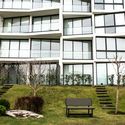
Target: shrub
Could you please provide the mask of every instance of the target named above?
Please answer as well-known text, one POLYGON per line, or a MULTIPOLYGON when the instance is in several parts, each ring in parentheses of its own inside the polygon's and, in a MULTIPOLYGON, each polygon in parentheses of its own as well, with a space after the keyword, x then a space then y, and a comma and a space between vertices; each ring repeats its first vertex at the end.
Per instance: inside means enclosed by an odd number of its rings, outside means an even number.
POLYGON ((25 97, 21 97, 16 100, 15 105, 15 109, 27 110, 32 111, 38 113, 40 113, 42 109, 44 103, 44 99, 43 101, 42 97, 35 96, 31 97, 27 96, 25 97))
POLYGON ((0 105, 0 115, 5 115, 6 113, 6 107, 2 105, 0 105))
POLYGON ((7 109, 5 110, 9 110, 10 109, 10 105, 9 101, 4 99, 0 99, 0 105, 2 105, 7 109))

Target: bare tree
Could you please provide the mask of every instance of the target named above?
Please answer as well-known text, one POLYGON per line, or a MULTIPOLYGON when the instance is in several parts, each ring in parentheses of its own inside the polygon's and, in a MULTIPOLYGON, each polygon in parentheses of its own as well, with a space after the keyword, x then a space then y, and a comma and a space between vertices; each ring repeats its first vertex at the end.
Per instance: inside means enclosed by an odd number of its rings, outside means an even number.
POLYGON ((115 71, 115 72, 117 79, 117 84, 116 95, 115 108, 115 114, 119 113, 118 112, 119 102, 119 94, 120 84, 122 77, 124 73, 125 66, 122 62, 122 57, 115 56, 117 57, 114 57, 113 61, 110 61, 112 64, 115 71))
POLYGON ((28 68, 27 67, 27 71, 29 69, 27 76, 26 75, 22 75, 23 73, 22 74, 23 67, 19 69, 19 75, 20 75, 23 82, 31 88, 33 95, 34 96, 36 96, 38 91, 42 88, 41 87, 45 82, 45 73, 47 69, 46 70, 46 65, 42 66, 40 65, 44 63, 38 62, 34 62, 30 63, 32 64, 32 66, 28 63, 26 61, 25 65, 26 64, 28 68))

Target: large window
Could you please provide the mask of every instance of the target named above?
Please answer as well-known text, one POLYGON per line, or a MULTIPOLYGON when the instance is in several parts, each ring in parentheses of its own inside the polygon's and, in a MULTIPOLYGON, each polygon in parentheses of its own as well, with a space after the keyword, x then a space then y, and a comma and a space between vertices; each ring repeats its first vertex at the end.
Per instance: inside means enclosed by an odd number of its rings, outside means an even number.
POLYGON ((77 64, 73 65, 71 64, 67 64, 65 65, 64 66, 64 71, 63 69, 64 73, 64 85, 91 85, 93 82, 93 69, 92 64, 77 64))
POLYGON ((125 59, 125 39, 123 38, 112 38, 108 37, 108 38, 101 37, 97 37, 96 40, 96 45, 97 57, 98 59, 115 58, 116 56, 121 57, 123 58, 121 59, 125 59))
POLYGON ((31 46, 31 57, 37 57, 41 58, 39 57, 46 58, 55 57, 59 57, 60 44, 59 40, 44 40, 36 39, 32 39, 31 46))
POLYGON ((0 8, 4 8, 8 9, 12 8, 23 9, 30 9, 31 2, 29 1, 31 0, 1 0, 0 3, 0 8))
MULTIPOLYGON (((104 85, 116 85, 117 83, 117 76, 116 75, 117 69, 116 65, 114 65, 111 63, 97 63, 97 73, 96 71, 97 75, 97 84, 99 85, 103 84, 104 85)), ((121 77, 120 80, 120 84, 123 84, 123 77, 125 77, 124 75, 119 76, 121 77)), ((123 66, 125 64, 122 63, 119 65, 123 66)), ((122 72, 124 72, 123 70, 122 72)))
POLYGON ((34 17, 33 20, 33 32, 37 32, 41 31, 45 32, 43 31, 55 31, 59 30, 59 16, 57 15, 53 16, 49 16, 43 17, 34 17))
POLYGON ((64 10, 65 11, 71 11, 84 12, 90 12, 91 10, 91 0, 63 0, 64 10))
POLYGON ((116 10, 123 9, 124 1, 122 0, 95 0, 95 9, 98 10, 116 10))
POLYGON ((58 7, 60 2, 60 0, 32 0, 33 2, 33 7, 34 9, 41 8, 54 7, 58 7))
POLYGON ((13 64, 15 63, 11 64, 12 63, 8 64, 0 64, 0 76, 1 76, 5 79, 1 79, 0 82, 6 84, 21 84, 27 82, 25 81, 27 77, 27 73, 28 65, 26 64, 13 64))
POLYGON ((85 60, 89 59, 92 59, 92 47, 91 43, 92 45, 91 41, 72 41, 64 40, 63 45, 63 58, 66 59, 87 59, 85 60))
POLYGON ((31 64, 32 68, 31 74, 32 72, 33 76, 35 74, 37 74, 38 78, 39 77, 41 78, 38 80, 42 80, 38 82, 40 82, 45 85, 55 85, 59 84, 59 68, 58 64, 31 64))
POLYGON ((29 32, 29 17, 20 17, 18 18, 4 18, 4 22, 3 20, 4 23, 3 32, 11 32, 15 33, 20 32, 29 32))
POLYGON ((87 34, 91 34, 92 32, 92 24, 90 16, 89 18, 84 18, 70 19, 65 19, 64 22, 64 34, 66 35, 70 35, 75 34, 73 35, 87 34))
POLYGON ((125 13, 115 13, 117 14, 113 14, 99 15, 95 16, 95 29, 97 34, 104 33, 125 33, 125 13))
POLYGON ((15 57, 13 58, 18 57, 29 57, 29 44, 28 40, 1 40, 0 43, 0 57, 15 57))

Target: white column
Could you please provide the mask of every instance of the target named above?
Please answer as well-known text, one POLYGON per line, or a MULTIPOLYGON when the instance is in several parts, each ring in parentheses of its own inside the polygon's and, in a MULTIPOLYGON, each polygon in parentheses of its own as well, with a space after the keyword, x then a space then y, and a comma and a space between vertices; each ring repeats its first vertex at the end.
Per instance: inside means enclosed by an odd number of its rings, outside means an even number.
POLYGON ((32 16, 30 16, 30 20, 29 27, 29 32, 32 32, 32 16))

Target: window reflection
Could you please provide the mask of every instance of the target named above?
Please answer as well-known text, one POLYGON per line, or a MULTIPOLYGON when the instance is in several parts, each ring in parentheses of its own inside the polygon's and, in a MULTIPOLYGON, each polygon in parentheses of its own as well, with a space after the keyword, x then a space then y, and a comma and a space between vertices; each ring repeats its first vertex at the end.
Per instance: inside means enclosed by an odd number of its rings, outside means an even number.
POLYGON ((64 85, 92 85, 93 81, 93 71, 92 64, 82 64, 68 65, 69 64, 63 66, 64 68, 64 85))

